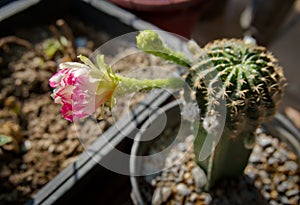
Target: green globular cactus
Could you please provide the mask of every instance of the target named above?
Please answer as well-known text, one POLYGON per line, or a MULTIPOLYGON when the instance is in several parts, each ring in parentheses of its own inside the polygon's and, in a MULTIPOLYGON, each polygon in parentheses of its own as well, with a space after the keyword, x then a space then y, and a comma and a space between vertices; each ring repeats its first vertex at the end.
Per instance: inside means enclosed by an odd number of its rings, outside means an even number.
MULTIPOLYGON (((194 144, 196 160, 200 167, 204 169, 208 176, 208 181, 207 188, 212 187, 217 181, 221 179, 240 176, 248 162, 255 139, 255 132, 259 125, 273 116, 282 97, 286 81, 282 69, 273 55, 263 47, 242 40, 234 39, 224 39, 215 41, 206 45, 202 50, 197 46, 195 42, 191 42, 191 46, 190 50, 195 56, 195 61, 184 61, 189 69, 185 75, 185 80, 195 92, 193 94, 197 101, 201 112, 200 127, 194 144), (209 135, 209 133, 220 132, 220 138, 212 139, 206 139, 214 135, 209 135), (224 129, 218 125, 218 119, 224 115, 224 129), (211 154, 206 158, 200 157, 203 150, 211 154), (223 106, 225 112, 220 112, 223 106), (209 144, 205 143, 207 140, 212 142, 209 144)), ((144 44, 138 47, 146 52, 153 54, 180 65, 186 65, 182 63, 178 63, 178 59, 188 59, 176 54, 174 58, 170 57, 175 52, 168 49, 161 49, 163 56, 159 51, 153 52, 148 52, 152 48, 148 49, 144 44)), ((143 30, 138 37, 138 45, 142 43, 147 38, 143 30)), ((153 42, 158 39, 152 39, 153 42)), ((159 38, 158 34, 155 38, 159 38)))
MULTIPOLYGON (((201 58, 190 68, 185 81, 196 91, 196 98, 201 110, 205 110, 207 115, 212 115, 216 114, 215 108, 220 100, 224 99, 226 104, 226 115, 225 126, 220 139, 217 143, 215 148, 210 146, 212 154, 205 160, 197 161, 200 166, 206 170, 209 178, 209 188, 218 180, 225 178, 238 176, 242 174, 250 156, 252 146, 255 140, 255 131, 261 123, 273 116, 277 109, 283 94, 283 90, 285 86, 285 79, 282 69, 273 55, 264 48, 241 40, 233 39, 216 40, 203 48, 206 57, 201 58), (222 84, 214 85, 221 80, 222 84)), ((199 135, 196 139, 195 144, 196 157, 199 156, 200 151, 207 135, 207 130, 200 128, 199 135)))

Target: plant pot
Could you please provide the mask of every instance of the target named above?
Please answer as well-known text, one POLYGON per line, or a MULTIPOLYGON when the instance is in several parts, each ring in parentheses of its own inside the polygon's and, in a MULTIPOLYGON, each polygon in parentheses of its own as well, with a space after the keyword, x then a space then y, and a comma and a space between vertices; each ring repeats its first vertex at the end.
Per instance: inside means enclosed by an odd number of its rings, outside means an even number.
MULTIPOLYGON (((148 96, 136 107, 127 115, 122 117, 90 146, 86 147, 86 151, 79 155, 76 159, 72 158, 75 154, 70 156, 73 162, 71 163, 49 182, 43 182, 33 195, 22 196, 17 200, 11 200, 10 204, 22 204, 26 201, 30 204, 68 204, 87 203, 91 204, 97 202, 105 204, 130 204, 131 202, 129 193, 131 189, 128 176, 112 171, 109 166, 113 167, 125 163, 124 170, 129 169, 125 161, 114 160, 116 149, 125 154, 129 153, 132 142, 131 138, 134 136, 141 124, 148 116, 148 109, 153 109, 163 103, 170 97, 168 93, 159 92, 148 96), (118 199, 114 196, 118 194, 118 199)), ((50 0, 38 1, 25 0, 23 1, 14 1, 6 2, 1 8, 0 36, 14 35, 18 36, 30 31, 31 27, 36 26, 44 26, 43 28, 55 23, 58 18, 64 18, 69 22, 71 27, 80 19, 80 23, 74 26, 81 28, 85 26, 89 26, 93 28, 93 32, 89 33, 89 38, 102 39, 101 42, 94 40, 99 46, 106 41, 120 35, 137 30, 158 28, 113 5, 104 1, 48 1, 50 0), (97 36, 101 30, 103 36, 97 36), (22 31, 15 31, 22 26, 22 31)), ((45 94, 51 102, 48 109, 53 112, 51 105, 55 103, 50 98, 50 89, 45 94)), ((41 39, 45 33, 41 30, 36 30, 29 35, 41 34, 41 39)), ((79 37, 87 33, 81 29, 74 31, 79 37)), ((23 116, 21 123, 25 126, 29 122, 25 120, 27 116, 23 116)), ((24 152, 17 156, 18 160, 23 160, 24 152)), ((36 163, 47 163, 47 159, 40 159, 36 163)), ((1 183, 10 176, 5 176, 1 175, 1 183)), ((30 176, 28 176, 28 180, 23 183, 26 185, 30 184, 30 176)), ((26 169, 20 167, 20 173, 26 173, 26 169)), ((37 128, 44 122, 38 119, 37 128)), ((1 160, 1 172, 5 162, 1 160)), ((47 125, 48 128, 56 125, 55 121, 51 125, 47 125)), ((54 175, 50 170, 45 175, 54 175)), ((61 118, 59 112, 54 119, 61 118)), ((40 114, 47 108, 40 108, 40 114)), ((17 190, 18 187, 13 187, 11 191, 17 190)), ((37 138, 42 137, 42 134, 38 134, 37 138)), ((1 74, 1 79, 5 76, 1 74)), ((5 203, 1 198, 1 203, 5 203)), ((4 193, 3 188, 0 192, 4 193)), ((40 169, 35 172, 39 173, 40 169)))
POLYGON ((139 17, 146 20, 163 29, 170 32, 175 33, 184 37, 189 38, 191 37, 191 33, 195 25, 201 16, 205 14, 205 13, 212 4, 213 1, 193 0, 185 0, 165 1, 161 1, 149 0, 145 1, 139 0, 108 0, 118 5, 127 9, 135 14, 139 17))
POLYGON ((171 136, 176 136, 180 135, 176 129, 182 122, 180 107, 178 102, 173 102, 164 106, 160 112, 157 112, 144 123, 134 142, 131 152, 130 167, 131 175, 131 182, 133 189, 132 194, 135 204, 195 204, 274 204, 299 204, 299 165, 300 135, 298 130, 294 128, 292 124, 281 115, 277 114, 273 120, 262 127, 258 133, 256 145, 245 170, 245 174, 238 179, 230 179, 219 182, 210 192, 205 191, 206 174, 194 163, 194 156, 192 147, 193 139, 191 136, 181 139, 181 141, 175 140, 171 136), (154 126, 167 119, 164 128, 160 136, 152 137, 154 126), (158 157, 166 148, 170 154, 158 157), (287 155, 287 159, 278 153, 281 152, 287 155), (293 182, 293 187, 289 189, 285 187, 288 183, 291 187, 293 182), (278 148, 273 147, 273 143, 278 144, 278 148), (278 156, 283 158, 276 162, 278 156), (265 150, 261 152, 257 152, 257 150, 265 150), (268 137, 272 134, 272 138, 268 137))

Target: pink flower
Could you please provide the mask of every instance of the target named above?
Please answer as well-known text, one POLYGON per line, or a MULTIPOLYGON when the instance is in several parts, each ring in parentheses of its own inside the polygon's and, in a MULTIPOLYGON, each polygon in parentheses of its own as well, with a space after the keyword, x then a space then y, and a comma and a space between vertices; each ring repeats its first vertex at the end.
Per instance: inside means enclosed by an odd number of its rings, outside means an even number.
POLYGON ((117 97, 142 90, 149 90, 155 88, 163 88, 167 87, 174 88, 181 87, 183 81, 177 78, 155 79, 156 80, 130 78, 115 74, 109 66, 105 64, 103 55, 96 57, 97 62, 97 66, 92 63, 89 59, 83 56, 78 56, 83 63, 69 62, 60 64, 60 70, 49 79, 49 83, 53 90, 52 96, 55 102, 62 105, 61 111, 63 116, 66 120, 73 121, 83 118, 93 114, 99 106, 103 107, 106 102, 111 109, 114 104, 117 97))
POLYGON ((49 79, 49 83, 52 88, 54 88, 53 92, 51 96, 54 98, 55 103, 62 104, 61 113, 66 120, 73 121, 77 119, 84 118, 94 113, 97 108, 107 102, 112 103, 114 91, 117 85, 117 81, 114 80, 114 74, 109 70, 107 65, 104 62, 103 56, 97 57, 98 67, 97 67, 87 58, 83 56, 78 56, 85 64, 73 62, 63 63, 59 66, 60 70, 49 79))

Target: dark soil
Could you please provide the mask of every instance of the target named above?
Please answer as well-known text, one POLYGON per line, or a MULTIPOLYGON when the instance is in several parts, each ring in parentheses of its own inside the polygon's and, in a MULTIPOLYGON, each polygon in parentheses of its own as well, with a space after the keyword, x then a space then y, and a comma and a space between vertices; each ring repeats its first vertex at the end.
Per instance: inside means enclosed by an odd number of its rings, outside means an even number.
MULTIPOLYGON (((59 63, 66 61, 75 61, 78 54, 89 56, 93 50, 109 39, 109 34, 97 31, 79 21, 73 22, 71 28, 62 20, 58 20, 56 25, 48 25, 16 30, 16 36, 4 37, 0 39, 0 128, 0 134, 9 136, 14 140, 0 148, 0 204, 22 204, 72 162, 83 151, 83 147, 78 139, 74 125, 62 118, 60 111, 61 106, 54 103, 50 96, 51 90, 48 84, 48 80, 56 71, 59 63), (59 42, 60 48, 50 55, 45 53, 50 46, 51 42, 59 42), (65 43, 60 39, 64 37, 65 43)), ((100 129, 96 130, 85 145, 90 144, 115 121, 110 116, 98 122, 100 129)), ((88 125, 84 129, 89 130, 88 125)))
MULTIPOLYGON (((120 102, 116 107, 113 114, 108 112, 105 118, 97 121, 99 128, 95 129, 95 122, 91 124, 87 123, 76 128, 79 133, 84 132, 86 138, 78 139, 74 125, 62 118, 60 111, 61 106, 54 103, 50 96, 51 90, 48 84, 48 80, 57 70, 59 63, 67 61, 75 61, 78 54, 89 56, 93 50, 108 40, 110 36, 104 32, 100 32, 76 20, 70 26, 60 19, 56 24, 16 30, 16 36, 0 38, 0 133, 14 138, 12 142, 0 147, 0 204, 22 204, 72 162, 84 150, 84 146, 89 145, 114 123, 124 112, 123 106, 129 106, 125 98, 125 103, 120 102), (50 55, 46 55, 45 46, 54 41, 60 41, 61 48, 50 55), (61 37, 65 38, 67 43, 61 42, 61 37)), ((128 73, 123 75, 141 75, 137 72, 127 72, 129 68, 133 69, 158 65, 166 68, 169 72, 178 68, 155 57, 147 55, 141 52, 131 55, 132 49, 126 50, 120 48, 120 52, 128 52, 130 55, 113 65, 113 70, 128 73)), ((130 97, 130 108, 144 97, 143 93, 130 97)), ((153 69, 140 69, 139 72, 145 72, 147 76, 154 77, 153 69)))
MULTIPOLYGON (((83 149, 76 135, 73 125, 62 118, 60 112, 61 106, 54 103, 50 96, 51 90, 48 84, 48 79, 56 72, 58 63, 65 61, 72 60, 77 53, 83 53, 88 56, 92 51, 94 42, 85 37, 87 43, 82 47, 76 47, 70 44, 70 39, 67 39, 68 43, 63 49, 58 51, 52 56, 46 56, 44 46, 47 41, 55 39, 64 35, 58 31, 57 26, 52 25, 32 28, 16 31, 22 38, 11 36, 0 39, 1 46, 0 67, 1 78, 0 76, 0 133, 14 138, 12 142, 0 148, 0 204, 22 204, 28 200, 32 194, 36 192, 59 173, 63 169, 70 164, 83 149), (75 48, 77 50, 70 51, 71 48, 75 48)), ((107 122, 103 130, 111 125, 107 122)))

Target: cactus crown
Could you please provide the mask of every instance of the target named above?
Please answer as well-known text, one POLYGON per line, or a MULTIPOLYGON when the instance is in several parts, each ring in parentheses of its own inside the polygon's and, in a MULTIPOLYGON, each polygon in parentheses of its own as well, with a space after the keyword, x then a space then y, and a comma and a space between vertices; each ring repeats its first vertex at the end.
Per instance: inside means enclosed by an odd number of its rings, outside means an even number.
POLYGON ((204 48, 205 57, 199 59, 190 69, 187 75, 186 80, 196 91, 198 103, 202 110, 206 110, 213 107, 217 104, 216 99, 225 99, 227 110, 227 123, 231 128, 236 129, 237 123, 244 117, 260 123, 274 114, 282 96, 285 80, 282 69, 272 54, 262 47, 247 43, 241 40, 233 39, 223 39, 207 44, 204 48), (222 84, 217 85, 218 80, 221 80, 222 84))

